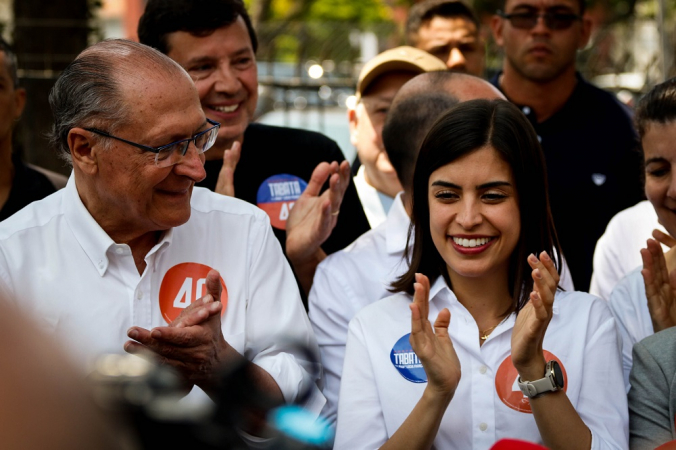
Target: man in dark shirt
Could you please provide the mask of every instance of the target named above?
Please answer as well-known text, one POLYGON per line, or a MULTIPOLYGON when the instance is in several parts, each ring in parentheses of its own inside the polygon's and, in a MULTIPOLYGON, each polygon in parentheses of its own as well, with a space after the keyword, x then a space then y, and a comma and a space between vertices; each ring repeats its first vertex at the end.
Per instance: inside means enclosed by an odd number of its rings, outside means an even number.
POLYGON ((208 178, 200 185, 228 195, 232 195, 257 205, 267 212, 277 236, 294 268, 303 289, 309 291, 316 266, 328 253, 341 249, 370 228, 349 175, 349 167, 343 156, 336 143, 317 133, 251 124, 258 96, 257 73, 255 55, 257 39, 242 0, 150 0, 140 21, 138 32, 140 41, 163 52, 180 64, 195 81, 206 116, 221 124, 218 139, 205 163, 208 178), (320 189, 328 181, 330 187, 320 196, 320 189))
POLYGON ((13 128, 23 112, 26 98, 26 90, 18 86, 16 57, 7 42, 0 38, 0 184, 0 221, 4 220, 33 201, 41 199, 54 192, 66 183, 59 183, 59 177, 65 180, 62 176, 53 173, 52 179, 48 178, 44 170, 37 170, 23 163, 18 154, 13 154, 12 141, 13 128), (54 180, 60 185, 55 186, 54 180))
POLYGON ((493 18, 492 25, 495 40, 504 50, 503 70, 492 81, 511 101, 520 106, 533 125, 541 141, 547 164, 550 199, 557 232, 577 290, 589 290, 594 248, 610 219, 618 212, 641 200, 640 159, 636 151, 637 137, 632 125, 631 112, 610 94, 591 85, 576 72, 575 59, 577 50, 585 46, 589 38, 591 24, 584 16, 584 0, 506 0, 503 9, 493 18))

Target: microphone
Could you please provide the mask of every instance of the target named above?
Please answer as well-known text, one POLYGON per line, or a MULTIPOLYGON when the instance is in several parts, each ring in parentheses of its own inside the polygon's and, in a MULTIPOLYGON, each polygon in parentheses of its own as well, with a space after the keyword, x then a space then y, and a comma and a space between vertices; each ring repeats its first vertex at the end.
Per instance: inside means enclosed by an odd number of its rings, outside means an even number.
POLYGON ((492 446, 490 450, 547 450, 547 448, 538 444, 521 440, 513 439, 501 439, 492 446))

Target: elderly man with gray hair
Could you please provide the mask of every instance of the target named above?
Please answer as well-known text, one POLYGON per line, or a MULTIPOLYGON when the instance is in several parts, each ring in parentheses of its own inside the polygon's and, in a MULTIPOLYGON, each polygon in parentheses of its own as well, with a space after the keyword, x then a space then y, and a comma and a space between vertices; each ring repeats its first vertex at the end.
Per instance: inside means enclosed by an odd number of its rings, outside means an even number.
POLYGON ((0 295, 28 311, 46 332, 60 337, 76 359, 82 362, 105 352, 153 353, 161 363, 177 368, 188 386, 196 385, 210 395, 219 389, 218 369, 247 360, 252 362, 251 377, 260 390, 278 402, 305 399, 304 407, 318 413, 325 402, 316 385, 320 372, 310 357, 284 343, 292 342, 317 353, 317 347, 292 274, 264 211, 237 199, 217 195, 193 185, 205 177, 203 153, 213 145, 220 125, 206 118, 191 78, 177 63, 149 47, 122 39, 101 42, 83 51, 59 78, 50 96, 55 121, 51 139, 61 153, 72 162, 73 173, 65 189, 31 205, 0 225, 0 295))

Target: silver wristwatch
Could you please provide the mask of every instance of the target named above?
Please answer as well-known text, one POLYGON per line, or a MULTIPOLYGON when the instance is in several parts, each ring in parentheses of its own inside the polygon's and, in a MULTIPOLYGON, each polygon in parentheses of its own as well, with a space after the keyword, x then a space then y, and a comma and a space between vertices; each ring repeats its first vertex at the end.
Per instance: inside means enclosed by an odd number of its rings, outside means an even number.
POLYGON ((522 382, 520 375, 517 379, 517 383, 524 396, 530 398, 534 398, 549 392, 552 392, 560 390, 564 388, 564 380, 562 371, 557 361, 552 360, 546 363, 544 377, 538 380, 522 382))

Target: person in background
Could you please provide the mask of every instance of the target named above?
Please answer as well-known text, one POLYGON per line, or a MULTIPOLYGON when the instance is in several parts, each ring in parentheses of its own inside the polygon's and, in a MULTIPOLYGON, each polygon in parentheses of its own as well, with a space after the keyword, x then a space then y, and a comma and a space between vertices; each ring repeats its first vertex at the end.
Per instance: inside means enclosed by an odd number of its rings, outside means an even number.
POLYGON ((562 250, 570 268, 575 287, 583 292, 589 290, 595 245, 611 218, 620 211, 642 200, 640 177, 640 157, 635 150, 637 139, 629 109, 611 94, 591 85, 576 70, 576 53, 588 43, 592 24, 585 16, 585 0, 505 0, 491 22, 494 38, 504 52, 503 68, 491 81, 511 101, 521 108, 533 126, 539 138, 545 155, 552 212, 562 250))
POLYGON ((581 292, 563 292, 558 285, 562 259, 548 202, 544 157, 532 126, 516 106, 503 100, 472 100, 455 105, 436 121, 422 142, 413 177, 412 210, 409 240, 414 239, 409 268, 392 286, 395 294, 363 308, 350 323, 340 391, 335 449, 376 448, 388 449, 433 448, 455 449, 488 448, 501 438, 514 438, 540 443, 555 449, 624 449, 627 444, 627 397, 616 393, 622 389, 622 371, 614 320, 605 301, 581 292))
POLYGON ((252 361, 250 379, 272 403, 298 402, 317 415, 325 402, 317 384, 322 372, 312 360, 319 352, 291 270, 272 231, 268 216, 252 204, 193 186, 205 177, 204 156, 217 139, 219 125, 205 117, 194 82, 176 62, 146 45, 124 40, 106 40, 84 50, 61 74, 49 96, 55 121, 50 136, 57 151, 72 161, 73 175, 64 189, 32 204, 0 224, 0 295, 29 314, 52 339, 64 341, 65 349, 84 367, 102 353, 150 354, 161 363, 177 370, 187 389, 195 386, 213 397, 222 389, 219 371, 252 361))
POLYGON ((384 149, 382 141, 382 128, 391 103, 395 95, 404 83, 420 73, 434 71, 442 71, 446 69, 442 62, 425 52, 411 47, 403 46, 385 51, 366 63, 362 69, 357 83, 355 108, 348 108, 348 117, 350 128, 350 139, 357 151, 357 158, 361 164, 354 178, 354 182, 362 205, 371 228, 375 228, 384 221, 396 195, 401 191, 402 187, 384 149))
POLYGON ((66 177, 56 173, 24 163, 18 154, 13 152, 12 140, 14 127, 20 118, 24 108, 26 99, 26 90, 19 86, 16 57, 10 46, 4 39, 0 38, 0 187, 0 221, 4 220, 32 202, 43 198, 66 185, 66 177))
MULTIPOLYGON (((640 250, 646 246, 646 240, 652 237, 663 240, 663 236, 668 236, 665 229, 660 223, 654 208, 649 201, 645 200, 616 214, 609 222, 604 233, 599 239, 596 245, 593 257, 593 271, 589 293, 600 297, 608 301, 612 291, 620 281, 642 263, 640 250)), ((667 251, 672 245, 664 245, 662 250, 667 251)))
POLYGON ((478 76, 484 76, 485 54, 485 45, 480 34, 480 24, 474 12, 469 5, 459 0, 425 0, 413 5, 409 12, 406 25, 406 38, 408 44, 432 54, 444 62, 448 70, 462 72, 478 76))
POLYGON ((351 180, 349 166, 336 143, 319 133, 252 123, 258 97, 258 87, 256 57, 257 38, 242 0, 149 0, 137 27, 140 42, 155 48, 179 63, 193 79, 198 91, 203 109, 208 118, 222 124, 214 148, 206 156, 205 168, 207 175, 198 185, 226 195, 234 196, 256 205, 268 213, 276 236, 293 267, 302 289, 305 293, 309 291, 316 266, 326 255, 343 248, 370 228, 351 180), (330 187, 321 192, 326 182, 330 187))
POLYGON ((643 265, 634 269, 617 284, 610 294, 609 303, 615 317, 622 340, 623 364, 626 389, 630 388, 629 374, 632 366, 632 349, 637 342, 657 332, 676 325, 676 249, 672 240, 676 233, 676 150, 672 145, 676 136, 676 79, 672 78, 649 91, 638 103, 635 119, 644 160, 645 174, 645 194, 661 224, 668 234, 656 230, 655 235, 673 247, 666 254, 656 239, 647 239, 647 247, 640 250, 643 265))
POLYGON ((671 327, 647 337, 634 345, 633 350, 633 363, 629 377, 631 388, 628 393, 630 444, 631 450, 666 450, 675 448, 676 442, 672 442, 670 446, 662 447, 661 446, 676 439, 676 427, 675 423, 676 409, 676 327, 671 327))

